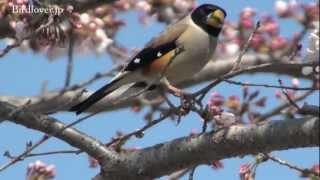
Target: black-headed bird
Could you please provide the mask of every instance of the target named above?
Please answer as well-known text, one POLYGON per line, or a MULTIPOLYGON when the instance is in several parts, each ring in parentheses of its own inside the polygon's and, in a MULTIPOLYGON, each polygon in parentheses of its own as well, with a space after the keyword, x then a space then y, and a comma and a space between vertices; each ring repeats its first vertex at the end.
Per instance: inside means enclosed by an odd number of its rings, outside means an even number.
POLYGON ((210 4, 205 4, 196 8, 188 15, 176 23, 171 25, 157 37, 153 38, 141 51, 137 53, 121 71, 107 84, 95 92, 82 102, 72 107, 69 111, 75 111, 78 115, 109 94, 125 85, 131 84, 130 87, 137 87, 151 89, 163 83, 170 86, 189 78, 201 70, 208 62, 212 57, 216 47, 219 34, 221 32, 226 14, 225 10, 218 6, 210 4))

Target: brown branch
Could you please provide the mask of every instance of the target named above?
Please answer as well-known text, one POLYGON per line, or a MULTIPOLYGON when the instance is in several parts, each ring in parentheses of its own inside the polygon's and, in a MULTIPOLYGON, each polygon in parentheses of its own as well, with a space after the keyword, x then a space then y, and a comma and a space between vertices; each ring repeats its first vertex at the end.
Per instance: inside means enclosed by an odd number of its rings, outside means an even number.
POLYGON ((112 168, 109 163, 102 165, 103 171, 96 179, 153 179, 179 170, 196 166, 202 164, 208 164, 213 161, 250 154, 256 154, 262 151, 267 152, 278 150, 285 150, 289 148, 310 147, 319 146, 320 142, 319 137, 319 117, 303 117, 305 118, 269 122, 259 125, 252 124, 250 125, 235 125, 227 128, 223 128, 215 132, 204 133, 197 136, 185 137, 177 139, 123 155, 116 169, 112 168))
POLYGON ((79 122, 83 120, 89 116, 83 117, 72 123, 68 125, 65 125, 61 122, 53 118, 43 115, 31 112, 26 110, 16 111, 17 107, 5 102, 0 102, 0 119, 6 119, 12 122, 25 126, 25 127, 40 131, 44 133, 49 134, 47 136, 31 147, 28 148, 25 152, 20 155, 10 163, 1 167, 1 171, 10 166, 16 162, 22 159, 34 149, 52 136, 56 137, 73 146, 84 151, 101 162, 105 161, 105 160, 110 162, 118 157, 117 155, 105 148, 103 144, 95 139, 75 129, 71 128, 74 124, 79 122))
POLYGON ((304 104, 300 109, 299 113, 306 115, 310 115, 319 116, 320 112, 320 107, 315 105, 310 105, 306 103, 304 103, 304 104))
MULTIPOLYGON (((277 107, 266 113, 265 113, 259 117, 258 116, 257 122, 260 122, 268 119, 272 117, 281 113, 282 111, 290 106, 290 103, 289 102, 285 102, 281 104, 277 107)), ((295 97, 293 100, 294 102, 298 102, 304 99, 308 96, 314 92, 312 91, 308 91, 304 93, 295 97)))

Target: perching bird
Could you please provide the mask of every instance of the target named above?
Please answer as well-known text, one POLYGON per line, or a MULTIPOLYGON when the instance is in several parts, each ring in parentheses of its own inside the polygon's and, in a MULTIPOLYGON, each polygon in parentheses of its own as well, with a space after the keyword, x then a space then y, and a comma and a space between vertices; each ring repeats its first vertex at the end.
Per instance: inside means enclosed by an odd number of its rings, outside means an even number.
POLYGON ((168 85, 176 83, 191 77, 202 69, 212 57, 217 44, 217 39, 223 25, 226 14, 225 10, 215 5, 208 4, 204 4, 195 9, 187 16, 175 24, 168 26, 168 28, 157 37, 152 39, 140 52, 135 55, 122 71, 117 74, 110 82, 98 90, 85 100, 71 108, 70 111, 75 111, 77 115, 84 111, 107 95, 125 85, 132 84, 129 88, 137 88, 135 87, 151 89, 162 83, 168 85))

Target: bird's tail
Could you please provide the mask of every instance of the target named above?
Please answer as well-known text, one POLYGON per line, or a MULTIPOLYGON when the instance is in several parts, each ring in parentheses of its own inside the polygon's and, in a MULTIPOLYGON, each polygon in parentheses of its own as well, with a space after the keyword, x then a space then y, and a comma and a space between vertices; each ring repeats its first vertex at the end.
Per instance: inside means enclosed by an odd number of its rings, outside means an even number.
POLYGON ((77 115, 81 113, 103 98, 104 97, 111 93, 118 88, 117 82, 120 82, 118 81, 122 79, 120 78, 119 78, 112 81, 108 84, 104 86, 95 92, 87 98, 87 99, 80 103, 74 106, 69 110, 72 111, 76 112, 77 115))

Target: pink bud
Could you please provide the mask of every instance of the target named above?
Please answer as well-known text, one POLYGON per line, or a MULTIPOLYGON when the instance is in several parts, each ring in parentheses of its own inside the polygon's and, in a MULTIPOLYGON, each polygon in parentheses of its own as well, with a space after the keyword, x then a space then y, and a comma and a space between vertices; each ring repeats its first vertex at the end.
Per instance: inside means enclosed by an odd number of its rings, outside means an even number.
POLYGON ((275 92, 275 96, 277 99, 281 99, 282 97, 282 92, 280 90, 276 90, 275 92))
POLYGON ((288 43, 286 39, 282 37, 278 36, 274 37, 273 36, 271 43, 271 48, 272 50, 276 50, 284 48, 288 45, 288 43))
POLYGON ((291 82, 294 87, 299 87, 300 83, 299 79, 295 78, 294 77, 291 81, 291 82))
POLYGON ((241 19, 240 20, 240 26, 246 29, 252 29, 254 25, 254 23, 252 19, 250 18, 243 18, 241 19))
POLYGON ((210 97, 208 104, 210 106, 221 106, 224 102, 224 97, 220 94, 217 92, 213 92, 210 97))
POLYGON ((97 24, 93 22, 90 22, 88 26, 88 27, 93 33, 97 28, 97 24))
POLYGON ((278 16, 282 17, 286 17, 290 14, 288 3, 284 1, 280 0, 279 0, 275 2, 275 10, 278 15, 278 16))
POLYGON ((251 165, 249 164, 243 164, 240 166, 239 175, 241 180, 249 180, 251 175, 250 176, 251 172, 251 165))
POLYGON ((244 8, 240 14, 240 18, 242 19, 243 18, 247 19, 245 18, 250 18, 256 15, 256 13, 255 9, 254 9, 250 7, 246 7, 245 10, 244 8))
POLYGON ((150 12, 152 8, 150 4, 148 2, 144 1, 138 1, 136 5, 136 7, 137 9, 142 11, 145 12, 150 12))
POLYGON ((257 49, 262 45, 265 43, 265 39, 262 34, 255 33, 252 38, 250 44, 252 47, 252 48, 257 49))
POLYGON ((85 13, 82 13, 80 16, 80 21, 81 23, 86 25, 87 24, 90 22, 90 18, 89 14, 85 13))
POLYGON ((16 4, 20 5, 24 4, 24 0, 16 0, 16 4))
POLYGON ((220 161, 213 161, 215 162, 211 162, 213 163, 211 164, 213 169, 215 170, 220 169, 224 168, 223 167, 223 163, 220 161))
POLYGON ((72 13, 74 9, 75 8, 71 5, 69 5, 66 7, 66 11, 70 13, 72 13))

